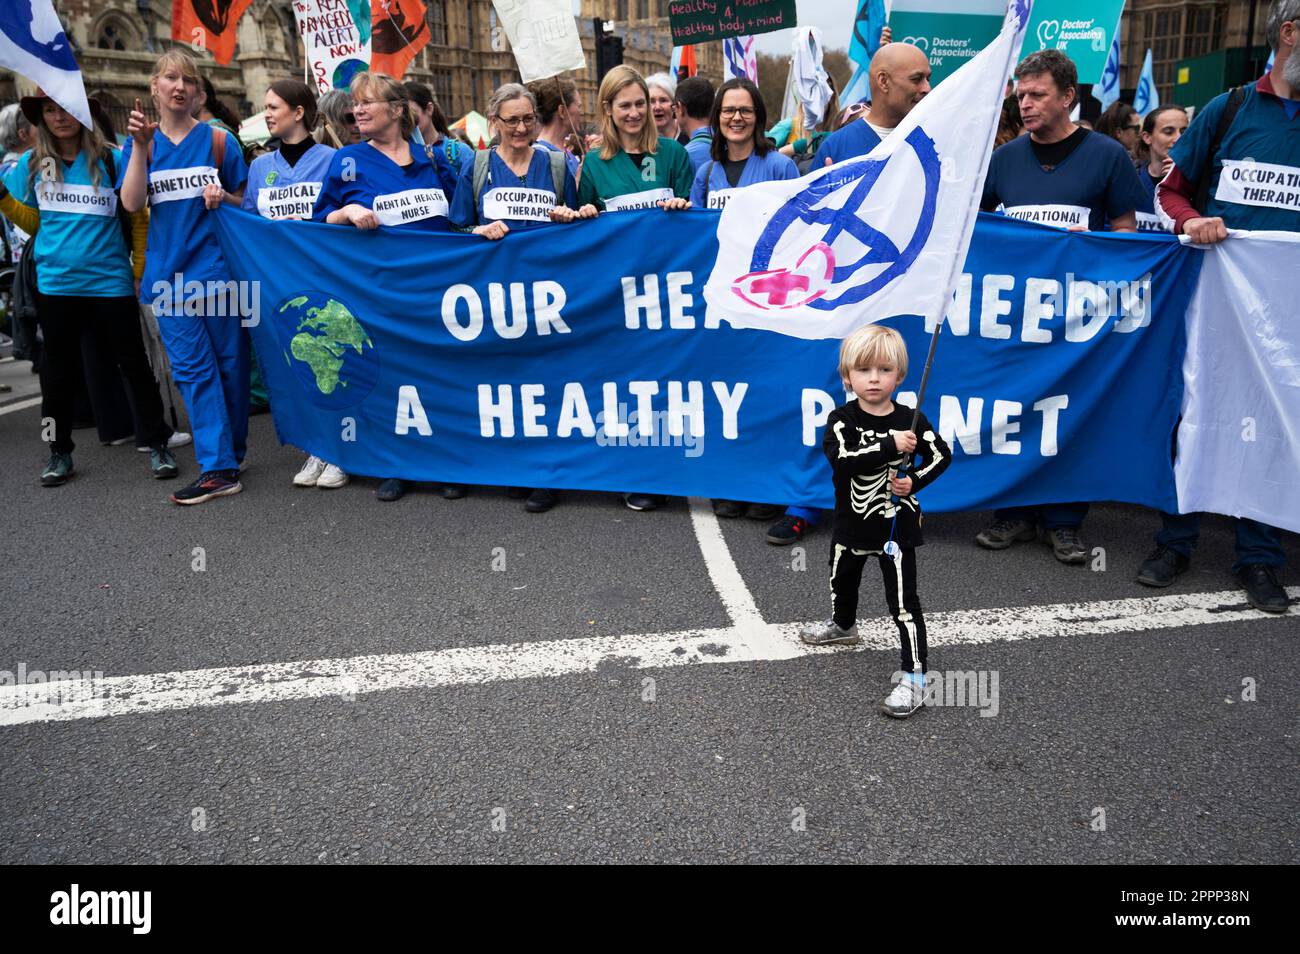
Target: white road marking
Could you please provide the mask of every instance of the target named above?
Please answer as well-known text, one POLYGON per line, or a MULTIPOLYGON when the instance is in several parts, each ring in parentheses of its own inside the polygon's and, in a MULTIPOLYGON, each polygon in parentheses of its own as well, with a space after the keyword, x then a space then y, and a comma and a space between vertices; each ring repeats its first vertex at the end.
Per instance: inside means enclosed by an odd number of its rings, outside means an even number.
POLYGON ((41 404, 41 398, 37 396, 1 406, 0 407, 0 415, 2 415, 14 412, 41 404))
MULTIPOLYGON (((249 704, 351 696, 367 693, 555 677, 593 671, 605 663, 649 670, 703 664, 789 659, 819 653, 838 653, 845 649, 807 647, 796 639, 799 624, 766 624, 759 620, 726 627, 663 634, 593 637, 213 669, 0 687, 0 726, 249 704)), ((927 620, 930 646, 966 645, 1069 636, 1103 635, 1201 625, 1278 619, 1245 606, 1239 590, 1067 604, 931 613, 927 620)), ((897 637, 893 622, 886 617, 859 625, 864 641, 860 649, 896 651, 897 637)), ((732 588, 737 613, 744 614, 746 601, 732 588)), ((1289 588, 1289 596, 1300 599, 1300 587, 1289 588)))

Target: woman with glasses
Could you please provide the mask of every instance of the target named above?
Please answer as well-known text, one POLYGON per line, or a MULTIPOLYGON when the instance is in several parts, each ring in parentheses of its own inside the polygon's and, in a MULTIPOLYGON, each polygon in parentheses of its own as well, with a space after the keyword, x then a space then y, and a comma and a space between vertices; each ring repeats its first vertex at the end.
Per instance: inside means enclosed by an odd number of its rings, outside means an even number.
POLYGON ((1116 101, 1102 113, 1095 126, 1095 131, 1115 139, 1121 143, 1132 158, 1137 159, 1142 123, 1135 109, 1130 105, 1121 101, 1116 101))
MULTIPOLYGON (((765 105, 757 86, 747 78, 735 78, 724 83, 716 94, 710 119, 713 136, 710 151, 710 159, 701 166, 696 175, 691 196, 692 206, 721 210, 736 190, 758 183, 799 178, 794 161, 778 151, 763 133, 767 119, 765 105)), ((780 515, 782 508, 777 505, 715 499, 712 508, 719 517, 732 518, 746 516, 756 520, 771 520, 780 515)))
POLYGON ((692 206, 722 209, 735 190, 757 183, 798 178, 795 162, 775 149, 762 132, 766 125, 766 108, 757 86, 746 77, 725 81, 716 94, 710 120, 713 138, 710 150, 710 160, 702 165, 696 175, 691 195, 692 206))
POLYGON ((332 89, 320 96, 317 106, 320 123, 315 135, 318 142, 336 149, 361 142, 361 136, 353 109, 351 95, 347 90, 332 89))
MULTIPOLYGON (((430 154, 410 141, 416 122, 404 87, 384 73, 358 73, 351 85, 354 112, 363 142, 345 146, 334 153, 312 216, 315 221, 372 230, 382 226, 419 231, 450 232, 449 205, 456 186, 456 173, 440 149, 430 154)), ((380 501, 392 502, 406 495, 406 482, 397 478, 383 479, 375 494, 380 501)))
MULTIPOLYGON (((451 209, 451 220, 456 226, 490 240, 500 240, 513 231, 523 231, 557 223, 567 223, 597 216, 595 205, 587 205, 576 211, 577 191, 573 175, 569 172, 564 154, 533 145, 537 119, 537 102, 532 92, 521 84, 509 83, 496 90, 488 105, 488 119, 500 142, 494 149, 476 152, 473 161, 462 171, 451 209)), ((546 512, 558 502, 556 490, 534 489, 528 492, 524 510, 535 513, 546 512)))

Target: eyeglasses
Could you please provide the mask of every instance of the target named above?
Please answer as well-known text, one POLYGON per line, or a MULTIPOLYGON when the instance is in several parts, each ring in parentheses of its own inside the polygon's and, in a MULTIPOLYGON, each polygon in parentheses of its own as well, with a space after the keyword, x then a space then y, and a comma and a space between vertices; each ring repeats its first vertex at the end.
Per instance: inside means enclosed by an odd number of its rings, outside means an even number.
POLYGON ((1128 131, 1141 132, 1141 124, 1131 124, 1125 126, 1124 129, 1128 131))
POLYGON ((756 114, 756 110, 751 107, 725 107, 720 110, 720 118, 725 119, 729 119, 738 115, 744 119, 748 119, 753 118, 756 114))
POLYGON ((536 116, 531 114, 525 116, 509 118, 498 116, 494 119, 503 125, 515 128, 531 128, 536 122, 536 116))
POLYGON ((349 112, 345 114, 342 118, 345 124, 355 124, 356 120, 354 113, 349 112))

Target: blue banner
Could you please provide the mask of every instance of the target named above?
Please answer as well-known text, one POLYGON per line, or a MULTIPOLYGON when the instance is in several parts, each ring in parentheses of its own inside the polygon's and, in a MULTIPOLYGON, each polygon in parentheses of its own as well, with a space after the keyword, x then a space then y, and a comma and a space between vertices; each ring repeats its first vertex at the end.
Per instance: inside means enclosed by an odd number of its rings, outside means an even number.
MULTIPOLYGON (((280 438, 358 475, 470 484, 648 492, 830 507, 830 470, 820 450, 822 424, 831 407, 845 400, 837 370, 838 340, 799 340, 768 331, 738 330, 709 319, 701 292, 715 259, 717 213, 643 211, 602 215, 597 220, 509 234, 497 243, 476 236, 405 233, 264 219, 225 207, 215 214, 220 238, 252 334, 280 438)), ((1077 234, 982 213, 950 316, 942 329, 923 409, 954 448, 954 466, 923 497, 932 512, 1066 501, 1117 500, 1176 510, 1169 446, 1182 393, 1183 314, 1196 283, 1201 254, 1167 236, 1077 234)), ((921 317, 889 318, 907 339, 912 365, 901 397, 918 384, 930 339, 921 317)))

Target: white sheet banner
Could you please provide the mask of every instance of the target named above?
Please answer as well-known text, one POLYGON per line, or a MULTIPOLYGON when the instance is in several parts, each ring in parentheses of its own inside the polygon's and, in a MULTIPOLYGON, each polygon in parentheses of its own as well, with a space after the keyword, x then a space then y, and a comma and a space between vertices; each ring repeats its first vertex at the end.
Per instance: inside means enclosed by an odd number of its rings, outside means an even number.
POLYGON ((1207 249, 1197 289, 1186 315, 1188 340, 1184 369, 1185 389, 1175 471, 1181 512, 1206 511, 1249 518, 1300 533, 1300 322, 1295 321, 1295 276, 1300 275, 1300 234, 1275 232, 1233 233, 1228 240, 1207 249))
POLYGON ((522 82, 527 83, 551 77, 567 71, 585 69, 586 63, 571 0, 492 0, 517 62, 522 82))

